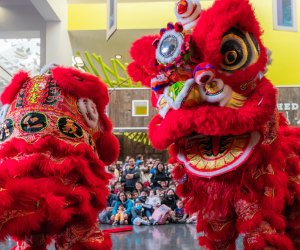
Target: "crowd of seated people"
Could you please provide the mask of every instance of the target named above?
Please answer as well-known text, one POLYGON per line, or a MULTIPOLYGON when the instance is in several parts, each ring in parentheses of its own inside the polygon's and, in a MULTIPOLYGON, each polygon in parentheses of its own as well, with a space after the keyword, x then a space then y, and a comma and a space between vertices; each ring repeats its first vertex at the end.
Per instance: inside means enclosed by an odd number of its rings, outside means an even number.
POLYGON ((114 176, 111 180, 109 187, 110 193, 107 199, 107 207, 99 215, 99 219, 100 223, 105 224, 117 225, 130 224, 138 226, 143 225, 151 225, 171 223, 196 223, 196 214, 190 215, 185 214, 183 207, 183 201, 178 198, 175 193, 176 183, 172 179, 172 171, 174 167, 172 164, 167 164, 162 162, 158 159, 148 159, 144 161, 142 156, 140 154, 135 158, 127 156, 124 162, 119 161, 107 167, 107 171, 114 176))

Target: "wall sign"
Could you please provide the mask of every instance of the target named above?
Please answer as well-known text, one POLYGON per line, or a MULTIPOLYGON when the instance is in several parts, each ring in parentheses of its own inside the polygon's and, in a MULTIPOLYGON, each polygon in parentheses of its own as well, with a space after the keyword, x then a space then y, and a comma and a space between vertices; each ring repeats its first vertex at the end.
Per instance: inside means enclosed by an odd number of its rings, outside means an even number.
POLYGON ((284 114, 290 125, 296 126, 300 126, 300 87, 278 87, 279 96, 278 97, 278 102, 277 106, 278 110, 284 114))

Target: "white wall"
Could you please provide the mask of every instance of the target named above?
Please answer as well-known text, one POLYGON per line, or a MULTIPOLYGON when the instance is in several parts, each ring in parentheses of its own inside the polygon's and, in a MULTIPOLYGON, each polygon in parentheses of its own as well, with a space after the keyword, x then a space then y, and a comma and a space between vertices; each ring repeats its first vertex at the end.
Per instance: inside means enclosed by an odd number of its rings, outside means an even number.
POLYGON ((73 56, 71 44, 68 32, 68 4, 67 0, 48 0, 48 2, 51 7, 57 15, 61 22, 47 22, 46 27, 46 63, 50 63, 54 62, 66 66, 72 66, 72 54, 73 56))
POLYGON ((48 63, 54 62, 62 65, 69 66, 72 64, 72 52, 71 45, 67 28, 68 26, 68 5, 67 0, 32 0, 32 5, 30 2, 26 5, 22 5, 0 6, 0 38, 41 38, 41 66, 48 63), (53 10, 58 17, 60 21, 47 21, 43 18, 46 16, 48 11, 50 15, 53 15, 53 10), (40 2, 44 6, 43 13, 40 13, 33 4, 40 2))

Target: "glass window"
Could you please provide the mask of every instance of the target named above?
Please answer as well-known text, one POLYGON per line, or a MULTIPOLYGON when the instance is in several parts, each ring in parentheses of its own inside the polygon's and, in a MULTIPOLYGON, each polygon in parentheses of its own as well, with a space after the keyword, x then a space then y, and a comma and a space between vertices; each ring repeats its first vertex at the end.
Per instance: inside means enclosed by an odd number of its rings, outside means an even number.
POLYGON ((297 31, 296 7, 296 0, 273 0, 274 12, 274 28, 277 30, 282 30, 297 31))
POLYGON ((12 75, 13 75, 20 70, 24 70, 28 71, 33 75, 38 74, 40 69, 40 42, 41 44, 40 38, 19 38, 15 39, 0 39, 0 92, 2 85, 7 85, 10 80, 12 75))
POLYGON ((149 116, 149 101, 147 100, 133 100, 132 103, 132 116, 149 116))

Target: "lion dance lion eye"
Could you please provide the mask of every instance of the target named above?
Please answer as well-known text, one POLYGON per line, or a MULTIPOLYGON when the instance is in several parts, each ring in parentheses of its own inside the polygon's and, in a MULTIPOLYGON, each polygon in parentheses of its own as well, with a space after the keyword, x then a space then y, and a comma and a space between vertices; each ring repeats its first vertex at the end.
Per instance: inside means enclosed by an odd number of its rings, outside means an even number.
POLYGON ((230 72, 236 70, 242 69, 254 63, 258 60, 259 54, 259 48, 257 42, 252 35, 246 32, 243 32, 235 28, 232 28, 226 32, 223 37, 222 42, 221 48, 221 52, 223 56, 223 60, 221 66, 224 71, 228 71, 230 72))

